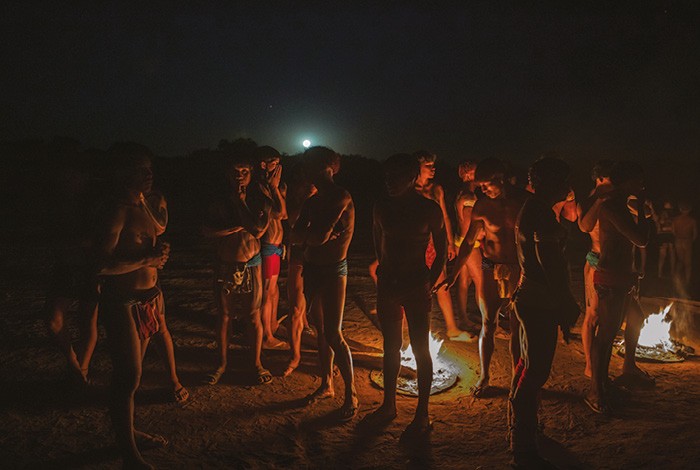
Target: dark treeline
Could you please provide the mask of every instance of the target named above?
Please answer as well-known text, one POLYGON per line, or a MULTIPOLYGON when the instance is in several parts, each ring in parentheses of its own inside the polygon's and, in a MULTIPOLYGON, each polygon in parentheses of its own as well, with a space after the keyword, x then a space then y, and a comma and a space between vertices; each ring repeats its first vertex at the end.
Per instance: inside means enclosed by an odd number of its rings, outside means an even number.
MULTIPOLYGON (((107 150, 82 147, 78 140, 66 137, 57 137, 50 140, 28 140, 0 142, 0 196, 3 202, 0 212, 3 222, 2 238, 7 241, 47 240, 51 233, 42 222, 61 223, 51 217, 53 207, 67 185, 83 184, 87 192, 95 197, 105 196, 110 191, 107 170, 107 150)), ((223 170, 226 161, 235 156, 251 156, 259 144, 252 139, 241 138, 232 140, 222 139, 215 149, 200 149, 179 157, 158 156, 154 157, 155 187, 165 194, 169 202, 170 220, 168 237, 188 238, 198 236, 202 211, 224 185, 223 170)), ((343 155, 341 171, 335 179, 350 191, 355 202, 357 213, 356 235, 352 245, 354 249, 371 250, 371 207, 383 190, 380 161, 357 155, 343 155)), ((689 201, 694 206, 693 214, 697 214, 700 206, 700 195, 694 190, 700 170, 700 161, 681 162, 670 159, 641 162, 646 170, 648 195, 658 208, 666 197, 676 203, 682 200, 689 201)), ((447 205, 450 210, 460 183, 455 162, 438 159, 436 179, 445 189, 447 205)), ((574 177, 573 185, 578 197, 585 197, 593 186, 589 173, 597 157, 588 161, 570 160, 574 177)), ((569 258, 579 265, 582 259, 581 254, 587 249, 588 237, 569 223, 569 258)), ((289 182, 298 177, 302 154, 282 156, 283 180, 289 182)), ((526 165, 512 164, 510 172, 519 185, 526 184, 526 165)), ((653 267, 657 261, 653 239, 649 251, 649 261, 653 267)))

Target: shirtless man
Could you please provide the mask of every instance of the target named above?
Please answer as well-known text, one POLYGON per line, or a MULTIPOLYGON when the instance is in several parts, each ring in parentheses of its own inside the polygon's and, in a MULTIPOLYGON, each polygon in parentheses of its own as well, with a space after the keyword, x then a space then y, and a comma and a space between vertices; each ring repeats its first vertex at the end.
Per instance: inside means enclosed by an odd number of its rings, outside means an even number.
POLYGON ((611 170, 610 179, 615 188, 608 199, 601 203, 598 219, 599 225, 600 256, 597 268, 593 274, 593 281, 598 300, 598 325, 593 339, 590 353, 591 373, 591 388, 585 399, 585 403, 596 413, 606 414, 610 412, 608 392, 609 382, 608 371, 613 341, 621 325, 625 313, 634 299, 635 289, 638 284, 639 274, 633 271, 632 246, 645 246, 649 238, 650 225, 646 217, 637 217, 636 223, 626 204, 630 195, 636 196, 638 212, 643 214, 645 201, 642 168, 631 162, 617 162, 611 170))
POLYGON ((524 204, 517 218, 515 232, 518 258, 522 273, 514 300, 514 310, 520 322, 519 338, 522 354, 513 376, 509 401, 509 429, 511 449, 515 468, 551 468, 538 454, 536 442, 537 428, 538 396, 549 375, 557 344, 558 326, 562 329, 564 339, 568 342, 570 328, 575 322, 580 312, 579 307, 571 293, 567 263, 563 251, 567 232, 556 220, 557 203, 565 200, 569 189, 569 166, 558 158, 546 157, 535 162, 530 168, 529 177, 534 193, 524 204))
POLYGON ((613 187, 610 181, 610 173, 613 163, 608 160, 601 160, 594 165, 591 175, 595 185, 588 198, 580 203, 577 208, 578 214, 578 225, 581 231, 589 234, 591 239, 591 248, 587 254, 584 270, 585 314, 581 329, 582 341, 586 363, 584 372, 587 377, 591 377, 590 355, 591 345, 598 323, 598 313, 597 309, 598 301, 593 282, 593 274, 597 268, 600 256, 599 213, 603 202, 610 197, 613 187))
MULTIPOLYGON (((300 365, 302 335, 305 329, 309 328, 307 318, 307 303, 304 295, 303 272, 304 250, 303 246, 289 243, 287 290, 289 307, 291 318, 290 344, 291 358, 283 374, 284 378, 290 375, 300 365)), ((303 203, 316 193, 316 189, 299 170, 298 177, 289 186, 287 201, 288 226, 292 228, 298 219, 303 203)), ((339 162, 334 168, 334 173, 339 170, 339 162)))
MULTIPOLYGON (((436 156, 429 152, 422 150, 414 153, 420 164, 420 171, 415 183, 415 189, 421 195, 438 203, 442 211, 447 235, 447 256, 450 261, 455 257, 457 249, 454 242, 454 235, 445 202, 444 193, 442 186, 434 182, 436 156)), ((436 293, 437 300, 445 321, 447 337, 452 341, 470 342, 474 340, 475 336, 466 331, 461 330, 456 323, 451 297, 449 291, 445 289, 438 289, 436 293)), ((429 243, 425 255, 426 265, 430 268, 435 259, 435 251, 433 243, 429 243)), ((439 281, 442 282, 445 278, 444 271, 439 281)))
POLYGON ((230 316, 236 311, 248 320, 251 331, 253 349, 251 366, 258 384, 266 384, 272 382, 272 375, 261 363, 261 353, 263 338, 263 330, 261 318, 262 285, 260 245, 260 239, 268 227, 270 215, 270 201, 251 184, 253 166, 250 162, 238 157, 230 163, 226 173, 229 186, 229 193, 219 201, 211 206, 203 230, 204 236, 215 240, 217 264, 215 271, 216 278, 214 288, 219 320, 217 327, 217 335, 219 351, 219 367, 208 377, 207 384, 215 385, 226 371, 227 363, 229 322, 230 316))
POLYGON ((58 170, 56 191, 51 194, 53 205, 46 218, 46 229, 55 234, 52 238, 55 261, 51 280, 44 308, 47 325, 59 348, 67 360, 67 376, 72 383, 82 386, 90 384, 87 370, 98 339, 97 319, 98 281, 93 271, 90 257, 93 227, 90 206, 94 204, 87 188, 91 175, 77 156, 73 156, 67 164, 63 158, 63 166, 58 170), (79 341, 74 349, 70 333, 65 320, 68 312, 76 303, 79 332, 79 341))
POLYGON ((317 189, 317 193, 306 201, 292 231, 292 243, 304 246, 304 291, 312 312, 317 315, 314 319, 318 332, 318 349, 321 366, 322 380, 320 387, 308 397, 309 403, 334 396, 333 381, 333 362, 335 357, 345 384, 345 394, 344 403, 339 411, 339 421, 344 422, 352 420, 358 412, 358 400, 354 382, 352 357, 341 331, 347 284, 347 252, 354 230, 355 210, 351 195, 333 181, 334 168, 339 160, 339 155, 326 147, 312 147, 304 153, 306 171, 310 181, 317 189))
MULTIPOLYGON (((157 238, 161 230, 143 196, 151 191, 153 178, 149 151, 138 144, 115 144, 111 150, 117 167, 115 173, 117 186, 122 190, 116 197, 115 203, 99 231, 96 246, 98 272, 103 279, 100 300, 100 309, 108 335, 113 367, 112 396, 110 410, 116 438, 126 468, 153 468, 143 460, 137 445, 164 445, 168 443, 162 436, 145 434, 134 429, 134 394, 140 382, 143 357, 151 337, 156 334, 161 336, 166 360, 174 365, 172 341, 165 322, 163 296, 158 284, 158 271, 168 261, 170 246, 157 238)), ((175 376, 174 390, 184 389, 175 376)))
MULTIPOLYGON (((475 162, 464 160, 459 164, 458 174, 463 183, 455 201, 455 208, 458 224, 458 231, 455 237, 455 246, 458 251, 470 226, 472 210, 477 199, 475 192, 477 184, 474 180, 474 174, 477 166, 475 162)), ((459 272, 457 293, 458 299, 459 315, 470 322, 467 311, 469 285, 473 282, 475 286, 475 293, 479 292, 481 288, 482 273, 481 268, 481 254, 479 250, 473 250, 467 261, 466 265, 459 272)), ((474 325, 474 331, 480 327, 474 325)))
POLYGON ((270 146, 263 146, 256 150, 257 161, 260 166, 260 186, 262 193, 270 199, 271 205, 269 224, 261 239, 262 273, 263 282, 262 305, 262 320, 264 336, 263 348, 272 349, 286 346, 285 342, 277 339, 274 335, 278 327, 277 312, 279 300, 279 290, 278 281, 281 265, 281 261, 285 251, 282 244, 283 234, 282 221, 287 218, 286 204, 285 200, 287 188, 285 184, 281 182, 282 167, 279 152, 270 146))
POLYGON ((675 217, 673 204, 670 199, 666 198, 663 202, 662 208, 657 213, 656 225, 658 248, 659 246, 657 269, 658 278, 661 279, 664 273, 664 268, 668 261, 669 269, 669 275, 672 277, 676 270, 675 265, 675 255, 673 229, 672 226, 674 215, 675 217))
POLYGON ((433 374, 429 346, 431 291, 443 273, 446 255, 446 237, 442 209, 433 201, 421 196, 413 189, 420 167, 414 156, 406 154, 397 154, 389 158, 383 165, 389 197, 376 203, 374 208, 373 236, 376 253, 379 260, 377 298, 378 317, 382 328, 384 354, 383 358, 384 396, 383 404, 368 418, 371 422, 386 423, 396 418, 396 385, 400 367, 400 350, 402 343, 402 319, 405 312, 412 347, 416 358, 419 397, 414 419, 405 431, 405 436, 421 435, 430 430, 428 406, 433 374), (424 253, 431 238, 435 246, 436 254, 435 261, 429 269, 425 263, 424 253))
MULTIPOLYGON (((479 339, 479 346, 481 377, 472 389, 473 396, 482 397, 488 388, 490 379, 489 368, 494 349, 494 341, 498 311, 506 305, 505 301, 511 297, 517 284, 520 274, 517 256, 514 231, 515 221, 520 209, 530 193, 505 182, 505 165, 495 158, 488 158, 478 164, 475 174, 475 179, 486 197, 477 200, 472 211, 470 225, 459 251, 452 274, 439 286, 446 285, 448 289, 455 283, 460 270, 466 263, 471 254, 479 234, 483 232, 484 236, 481 246, 483 276, 480 291, 477 296, 482 316, 482 327, 479 339)), ((518 338, 511 333, 510 344, 513 368, 518 361, 520 354, 518 338)), ((510 308, 510 327, 512 332, 517 332, 519 328, 518 319, 510 308)))
POLYGON ((679 292, 687 294, 692 274, 693 244, 697 238, 698 231, 696 219, 690 215, 693 206, 684 201, 678 205, 680 214, 673 219, 672 227, 675 243, 676 275, 679 285, 679 292))

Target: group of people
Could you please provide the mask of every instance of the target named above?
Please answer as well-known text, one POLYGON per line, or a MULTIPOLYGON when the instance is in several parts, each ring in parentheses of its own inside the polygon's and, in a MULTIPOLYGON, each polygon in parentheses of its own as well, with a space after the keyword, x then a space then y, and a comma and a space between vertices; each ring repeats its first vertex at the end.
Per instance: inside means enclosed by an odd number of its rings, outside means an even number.
MULTIPOLYGON (((419 396, 414 418, 403 434, 407 438, 423 436, 431 430, 428 406, 432 377, 429 340, 432 294, 443 312, 448 339, 471 341, 476 324, 460 329, 448 289, 457 284, 458 314, 466 322, 467 289, 472 282, 482 321, 479 334, 480 378, 471 390, 475 397, 487 397, 499 315, 508 322, 513 378, 509 402, 509 435, 515 465, 524 468, 545 465, 537 451, 539 393, 549 375, 560 329, 566 342, 580 312, 570 288, 564 249, 567 234, 559 222, 562 217, 575 222, 592 237, 584 272, 586 300, 582 337, 591 386, 584 402, 596 413, 611 413, 612 384, 607 376, 613 341, 625 315, 627 352, 622 373, 632 380, 653 385, 653 378, 636 366, 633 356, 643 317, 637 301, 639 272, 635 270, 633 247, 645 247, 651 233, 641 167, 631 162, 600 162, 592 172, 596 185, 588 197, 576 202, 569 182, 570 168, 560 159, 548 157, 537 160, 529 169, 527 189, 510 183, 504 163, 494 158, 459 164, 462 185, 455 202, 457 226, 452 230, 443 189, 434 182, 436 156, 425 151, 391 156, 382 164, 387 192, 374 206, 372 231, 377 258, 371 270, 377 283, 377 314, 383 337, 384 400, 380 407, 364 419, 369 424, 383 426, 397 416, 396 393, 404 317, 416 359, 419 396), (455 259, 449 274, 445 263, 455 259)), ((343 337, 342 326, 348 270, 347 253, 355 228, 355 211, 351 194, 333 181, 340 168, 340 155, 326 147, 310 147, 302 157, 302 177, 289 186, 283 182, 280 155, 273 147, 259 147, 252 159, 234 158, 226 165, 226 188, 207 210, 201 232, 215 243, 214 292, 218 313, 217 332, 219 363, 206 381, 215 386, 227 370, 230 317, 245 317, 251 345, 249 369, 257 384, 269 384, 274 378, 262 362, 262 349, 279 347, 277 310, 280 294, 278 283, 283 258, 287 259, 290 359, 283 376, 291 375, 300 363, 302 333, 311 321, 316 328, 322 381, 318 389, 307 395, 308 404, 334 396, 334 363, 338 366, 345 388, 344 401, 336 416, 341 423, 354 419, 359 409, 351 352, 343 337)), ((46 302, 50 327, 68 359, 70 375, 81 383, 89 383, 88 367, 97 337, 97 305, 107 331, 114 373, 110 411, 117 440, 126 466, 149 468, 138 447, 165 443, 163 438, 134 430, 134 394, 140 383, 142 358, 152 337, 171 376, 173 400, 183 402, 189 395, 177 377, 173 344, 166 322, 157 272, 167 263, 171 247, 159 238, 168 224, 166 199, 154 189, 150 152, 134 143, 112 146, 112 197, 95 211, 93 229, 75 230, 61 242, 53 289, 46 302), (80 347, 74 350, 63 322, 64 312, 78 299, 82 322, 80 347)))

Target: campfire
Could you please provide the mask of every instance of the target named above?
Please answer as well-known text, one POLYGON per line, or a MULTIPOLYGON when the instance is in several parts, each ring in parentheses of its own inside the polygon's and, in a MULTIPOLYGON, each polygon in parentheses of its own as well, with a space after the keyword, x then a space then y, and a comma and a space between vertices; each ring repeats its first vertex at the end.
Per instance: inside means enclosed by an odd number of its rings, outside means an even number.
MULTIPOLYGON (((430 353, 433 363, 433 380, 431 390, 431 395, 441 392, 450 388, 456 383, 457 377, 456 368, 443 356, 443 341, 431 333, 429 339, 429 345, 430 353)), ((418 388, 416 372, 417 366, 410 343, 401 353, 401 369, 397 383, 397 393, 413 396, 418 396, 418 388)), ((373 371, 370 375, 373 382, 383 388, 383 375, 381 371, 373 371)))
MULTIPOLYGON (((672 324, 672 320, 668 315, 674 303, 670 303, 660 311, 650 315, 645 321, 641 330, 635 356, 639 360, 651 362, 682 362, 688 357, 694 355, 694 349, 679 342, 672 339, 670 333, 672 324)), ((618 355, 625 356, 625 347, 624 340, 618 340, 616 344, 618 355)))

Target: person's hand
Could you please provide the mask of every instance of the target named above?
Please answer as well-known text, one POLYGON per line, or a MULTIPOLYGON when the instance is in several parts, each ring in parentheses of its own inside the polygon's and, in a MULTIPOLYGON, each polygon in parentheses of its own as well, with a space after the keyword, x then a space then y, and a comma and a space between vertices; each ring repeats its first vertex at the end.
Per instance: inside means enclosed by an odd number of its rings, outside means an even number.
POLYGON ((435 284, 431 290, 432 293, 437 293, 440 289, 444 288, 444 289, 448 290, 455 284, 456 280, 456 276, 452 275, 448 275, 442 282, 435 284))
POLYGON ((158 269, 162 269, 167 262, 169 258, 170 250, 170 243, 159 240, 154 248, 154 255, 150 259, 148 263, 149 267, 153 267, 158 269))
POLYGON ((447 248, 447 256, 449 261, 453 260, 457 255, 457 249, 455 245, 453 244, 449 244, 447 248))
POLYGON ((245 202, 246 198, 246 193, 247 189, 246 185, 240 184, 238 184, 236 192, 236 201, 245 202))
POLYGON ((269 174, 267 179, 268 183, 271 188, 276 189, 280 186, 282 170, 282 165, 278 164, 273 171, 269 174))

